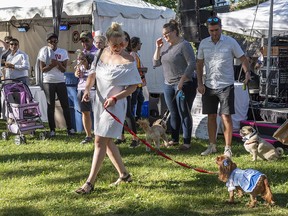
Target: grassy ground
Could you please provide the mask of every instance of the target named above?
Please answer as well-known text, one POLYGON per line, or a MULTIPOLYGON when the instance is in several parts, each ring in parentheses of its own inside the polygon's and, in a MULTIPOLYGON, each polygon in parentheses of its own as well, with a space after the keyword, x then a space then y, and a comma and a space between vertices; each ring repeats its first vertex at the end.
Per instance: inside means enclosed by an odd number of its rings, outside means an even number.
MULTIPOLYGON (((288 206, 287 157, 275 162, 251 162, 251 156, 247 154, 240 143, 235 142, 233 148, 234 160, 240 168, 255 168, 267 174, 277 205, 272 208, 265 206, 260 197, 257 208, 250 209, 245 206, 249 199, 248 195, 241 199, 234 205, 229 205, 225 203, 228 197, 227 189, 224 183, 220 182, 215 175, 204 174, 180 166, 172 161, 167 160, 153 153, 147 153, 143 145, 135 149, 128 148, 132 137, 128 136, 127 142, 119 146, 124 161, 132 175, 134 181, 129 184, 124 184, 112 189, 109 184, 119 178, 110 161, 106 159, 101 170, 93 193, 85 196, 79 196, 73 191, 84 183, 89 171, 93 150, 93 145, 82 145, 78 144, 85 135, 78 135, 68 139, 62 130, 55 139, 42 141, 27 136, 27 143, 19 146, 15 145, 13 135, 8 141, 0 140, 0 215, 11 215, 16 216, 21 215, 30 216, 47 215, 51 216, 60 215, 143 215, 156 216, 169 215, 173 216, 196 215, 276 215, 288 215, 288 206)), ((162 150, 172 158, 196 168, 196 167, 211 171, 216 171, 215 159, 216 155, 205 157, 198 156, 205 149, 206 141, 193 139, 193 148, 188 152, 181 152, 175 148, 162 150)), ((223 145, 219 145, 219 152, 223 153, 223 145)), ((220 137, 219 144, 224 143, 220 137)))

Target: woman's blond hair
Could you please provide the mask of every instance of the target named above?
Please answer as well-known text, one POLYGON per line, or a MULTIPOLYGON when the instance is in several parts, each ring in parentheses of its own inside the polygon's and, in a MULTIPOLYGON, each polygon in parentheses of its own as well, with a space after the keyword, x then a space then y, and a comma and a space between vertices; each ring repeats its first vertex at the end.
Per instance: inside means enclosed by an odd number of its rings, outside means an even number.
POLYGON ((111 37, 123 37, 124 35, 124 33, 121 27, 121 24, 120 24, 116 22, 112 22, 110 27, 108 28, 106 32, 106 37, 108 41, 111 37))

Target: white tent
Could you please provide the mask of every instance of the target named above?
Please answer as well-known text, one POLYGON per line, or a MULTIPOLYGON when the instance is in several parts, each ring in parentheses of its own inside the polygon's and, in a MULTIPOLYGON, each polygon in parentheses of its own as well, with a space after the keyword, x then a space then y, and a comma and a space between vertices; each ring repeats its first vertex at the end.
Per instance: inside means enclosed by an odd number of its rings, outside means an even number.
MULTIPOLYGON (((175 12, 165 7, 156 6, 140 0, 64 0, 62 18, 62 22, 71 25, 69 31, 60 31, 59 40, 59 46, 68 50, 72 61, 75 57, 73 53, 82 45, 73 37, 84 30, 105 32, 111 22, 115 21, 123 24, 123 29, 129 33, 131 37, 136 36, 141 38, 143 45, 140 54, 144 65, 148 67, 147 80, 149 92, 158 93, 162 92, 163 76, 161 68, 153 69, 152 64, 152 58, 154 51, 156 38, 161 36, 163 24, 175 17, 175 12)), ((45 40, 47 32, 53 32, 52 15, 52 0, 43 0, 39 1, 31 0, 2 0, 0 6, 0 39, 7 35, 11 35, 20 41, 20 48, 28 54, 30 58, 30 65, 35 65, 36 56, 40 48, 46 44, 45 40), (28 32, 18 32, 17 27, 20 25, 30 25, 28 32)), ((72 65, 67 71, 73 71, 72 65)))
MULTIPOLYGON (((245 9, 237 11, 225 13, 219 13, 218 15, 222 20, 222 28, 227 31, 233 32, 246 35, 250 35, 251 29, 252 31, 251 36, 256 37, 263 37, 267 38, 268 36, 269 27, 270 5, 270 0, 259 5, 258 10, 256 6, 245 9), (255 22, 253 21, 255 17, 255 22)), ((288 35, 288 27, 287 23, 288 17, 288 0, 274 0, 273 9, 273 29, 272 36, 284 35, 288 35)))

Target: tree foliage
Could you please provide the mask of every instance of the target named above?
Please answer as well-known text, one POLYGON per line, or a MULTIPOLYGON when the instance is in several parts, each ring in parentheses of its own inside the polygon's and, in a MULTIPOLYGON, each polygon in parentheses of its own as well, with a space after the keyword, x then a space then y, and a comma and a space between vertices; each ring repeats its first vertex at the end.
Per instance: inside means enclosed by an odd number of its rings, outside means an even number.
POLYGON ((237 3, 235 3, 235 0, 230 0, 231 4, 232 3, 230 7, 230 11, 240 10, 243 9, 254 6, 261 3, 266 2, 268 1, 266 0, 239 0, 239 2, 237 3))
POLYGON ((168 7, 169 8, 174 9, 172 10, 176 11, 178 2, 178 0, 143 0, 145 1, 155 5, 168 7))
MULTIPOLYGON (((261 3, 268 1, 266 0, 239 0, 238 2, 235 0, 228 0, 226 1, 230 1, 231 5, 230 9, 231 11, 238 10, 254 6, 261 3)), ((143 0, 145 1, 155 5, 162 6, 164 6, 172 9, 175 11, 177 10, 178 0, 143 0)), ((194 0, 190 0, 192 1, 194 0)), ((202 0, 198 0, 200 1, 202 0)))

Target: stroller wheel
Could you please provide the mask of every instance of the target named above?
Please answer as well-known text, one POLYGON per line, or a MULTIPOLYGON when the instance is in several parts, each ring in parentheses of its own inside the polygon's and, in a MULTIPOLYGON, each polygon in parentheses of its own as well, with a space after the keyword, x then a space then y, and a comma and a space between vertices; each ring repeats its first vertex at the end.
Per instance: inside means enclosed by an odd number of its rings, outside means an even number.
POLYGON ((25 144, 26 142, 26 137, 23 135, 17 135, 15 136, 15 140, 14 140, 16 145, 25 144))
POLYGON ((8 132, 2 132, 2 139, 4 140, 8 140, 8 132))
POLYGON ((47 136, 47 132, 45 131, 46 132, 41 132, 39 135, 39 139, 41 140, 45 140, 47 136))
POLYGON ((20 136, 21 142, 21 144, 26 144, 26 137, 23 135, 20 136))
POLYGON ((20 135, 16 135, 14 141, 16 145, 20 145, 21 144, 21 140, 20 135))
POLYGON ((31 131, 30 135, 31 137, 35 137, 36 132, 35 131, 31 131))

